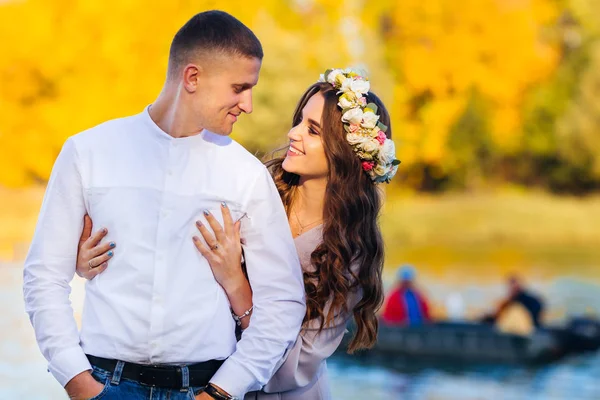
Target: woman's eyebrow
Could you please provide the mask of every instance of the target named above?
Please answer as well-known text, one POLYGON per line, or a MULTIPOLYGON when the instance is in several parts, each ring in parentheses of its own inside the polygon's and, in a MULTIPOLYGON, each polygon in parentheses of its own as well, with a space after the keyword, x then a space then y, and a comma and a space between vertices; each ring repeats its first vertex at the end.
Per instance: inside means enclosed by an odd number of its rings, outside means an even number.
POLYGON ((318 128, 321 129, 321 128, 320 124, 316 121, 312 119, 309 118, 308 121, 310 124, 314 125, 318 128))

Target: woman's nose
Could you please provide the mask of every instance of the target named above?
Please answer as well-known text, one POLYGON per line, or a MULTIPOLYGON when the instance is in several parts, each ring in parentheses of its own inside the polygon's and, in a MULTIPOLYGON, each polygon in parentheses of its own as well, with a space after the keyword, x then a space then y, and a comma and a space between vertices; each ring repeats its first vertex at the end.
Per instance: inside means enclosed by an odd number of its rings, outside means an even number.
POLYGON ((296 126, 289 130, 288 135, 287 135, 289 139, 295 141, 299 141, 301 140, 301 136, 299 130, 299 126, 296 126))

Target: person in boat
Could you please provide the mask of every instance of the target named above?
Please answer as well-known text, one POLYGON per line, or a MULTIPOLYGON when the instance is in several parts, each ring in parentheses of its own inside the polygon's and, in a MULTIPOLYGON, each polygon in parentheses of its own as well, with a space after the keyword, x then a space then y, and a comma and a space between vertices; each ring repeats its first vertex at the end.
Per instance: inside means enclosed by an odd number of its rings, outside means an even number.
POLYGON ((392 325, 417 325, 429 322, 431 321, 430 308, 427 300, 423 293, 415 287, 416 270, 411 265, 405 265, 397 270, 398 283, 388 296, 386 300, 382 317, 383 324, 392 325))
POLYGON ((492 315, 487 316, 484 320, 490 323, 495 323, 497 327, 503 331, 507 332, 523 334, 529 334, 541 326, 541 322, 544 309, 544 304, 542 299, 525 288, 516 276, 510 276, 507 282, 508 294, 503 300, 492 315))

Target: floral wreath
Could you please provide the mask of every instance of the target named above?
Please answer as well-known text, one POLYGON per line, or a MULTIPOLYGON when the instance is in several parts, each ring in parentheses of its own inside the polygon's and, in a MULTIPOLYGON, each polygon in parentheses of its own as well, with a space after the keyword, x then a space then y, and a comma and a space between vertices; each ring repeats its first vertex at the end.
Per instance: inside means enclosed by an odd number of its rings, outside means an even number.
POLYGON ((365 74, 359 71, 347 68, 348 69, 328 69, 325 73, 320 75, 319 82, 327 82, 340 91, 338 106, 342 109, 342 118, 347 140, 362 162, 362 168, 375 183, 388 183, 396 173, 400 161, 395 158, 395 143, 385 135, 388 127, 379 122, 378 107, 373 103, 367 103, 366 95, 370 89, 370 83, 365 74))

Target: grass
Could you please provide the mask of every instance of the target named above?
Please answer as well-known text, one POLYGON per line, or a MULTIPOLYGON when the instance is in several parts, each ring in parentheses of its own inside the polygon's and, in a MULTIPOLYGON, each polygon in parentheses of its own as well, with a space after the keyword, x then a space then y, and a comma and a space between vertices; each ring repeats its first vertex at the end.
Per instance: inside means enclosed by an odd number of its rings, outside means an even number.
POLYGON ((446 195, 437 197, 388 193, 385 208, 381 222, 387 248, 386 264, 391 267, 407 261, 416 264, 428 274, 447 281, 463 281, 475 276, 479 282, 483 279, 495 280, 509 273, 516 272, 543 280, 566 275, 592 279, 600 279, 600 272, 596 270, 600 262, 600 197, 577 198, 573 197, 560 197, 539 193, 497 192, 491 193, 446 195))
MULTIPOLYGON (((600 197, 558 197, 540 193, 501 192, 473 194, 453 194, 441 196, 429 196, 389 192, 381 221, 387 248, 386 256, 387 274, 391 274, 397 265, 407 262, 415 264, 428 277, 451 282, 463 282, 475 278, 477 282, 494 281, 514 271, 539 279, 548 279, 565 275, 594 280, 600 279, 600 273, 596 267, 600 266, 600 197)), ((8 189, 0 187, 0 261, 20 261, 24 258, 34 230, 43 195, 43 188, 8 189)))

